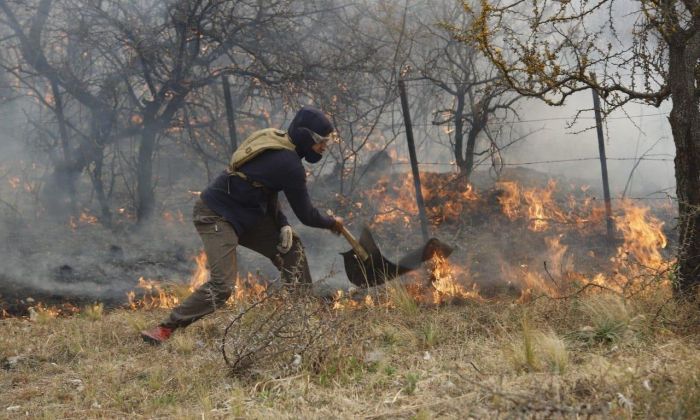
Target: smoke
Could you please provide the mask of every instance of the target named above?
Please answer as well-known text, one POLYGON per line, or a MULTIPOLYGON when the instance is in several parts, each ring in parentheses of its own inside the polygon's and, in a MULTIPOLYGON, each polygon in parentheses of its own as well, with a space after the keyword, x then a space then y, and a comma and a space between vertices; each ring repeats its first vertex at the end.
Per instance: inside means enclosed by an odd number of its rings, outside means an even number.
MULTIPOLYGON (((153 221, 135 228, 135 170, 139 147, 137 138, 121 138, 98 152, 104 157, 102 172, 114 225, 107 228, 91 220, 102 217, 91 174, 95 161, 78 174, 62 173, 49 157, 57 153, 57 130, 54 113, 30 98, 0 104, 0 279, 0 292, 5 297, 17 291, 62 295, 120 299, 142 277, 185 283, 194 267, 192 259, 202 245, 189 217, 195 196, 226 164, 230 147, 225 125, 225 111, 217 85, 189 96, 199 107, 187 108, 188 123, 178 116, 171 130, 159 138, 154 164, 154 193, 158 204, 153 221), (75 209, 61 208, 74 181, 78 197, 75 209)), ((290 81, 305 73, 304 66, 312 58, 314 73, 289 87, 261 87, 259 79, 236 79, 233 84, 239 137, 265 126, 285 127, 295 103, 309 103, 334 110, 341 137, 346 137, 342 156, 360 165, 377 150, 385 147, 396 159, 390 170, 398 180, 410 172, 401 112, 392 86, 395 71, 411 61, 407 45, 396 46, 392 34, 382 32, 389 20, 401 17, 402 9, 388 8, 368 19, 354 7, 327 18, 334 25, 359 22, 375 31, 357 31, 345 40, 343 31, 315 20, 312 37, 304 35, 312 29, 300 27, 300 33, 273 28, 265 32, 263 47, 288 48, 270 63, 284 62, 293 69, 275 68, 275 72, 290 71, 290 81), (343 64, 357 58, 348 50, 336 47, 344 42, 357 47, 371 46, 356 56, 377 52, 352 73, 343 64), (320 47, 324 31, 332 33, 334 43, 320 47), (366 149, 352 149, 367 139, 366 149), (321 68, 325 58, 333 65, 326 69, 321 68), (325 49, 334 50, 327 58, 325 49), (376 91, 378 99, 367 94, 376 91), (388 59, 396 52, 395 62, 388 59)), ((578 110, 592 108, 590 91, 573 95, 563 107, 552 108, 532 99, 517 104, 520 121, 499 123, 505 141, 531 133, 521 141, 501 150, 505 171, 517 168, 516 163, 544 178, 552 177, 590 186, 601 196, 600 168, 596 130, 579 131, 593 126, 593 111, 586 111, 574 128, 566 127, 578 110)), ((673 144, 667 120, 668 104, 659 109, 632 104, 610 114, 604 130, 613 196, 621 195, 635 169, 626 195, 640 198, 660 191, 674 194, 673 144), (646 160, 636 161, 647 150, 646 160)), ((422 171, 449 172, 455 170, 449 136, 443 128, 431 125, 437 103, 408 82, 419 159, 422 171)), ((322 290, 349 286, 339 253, 350 248, 344 240, 328 232, 301 226, 287 205, 284 210, 305 244, 312 274, 322 290)), ((389 235, 376 235, 380 247, 390 260, 419 245, 420 229, 416 216, 413 224, 389 235)), ((341 186, 330 159, 315 181, 312 196, 321 208, 335 207, 334 198, 341 186)), ((93 121, 83 115, 83 109, 65 93, 68 120, 78 126, 69 133, 79 139, 98 125, 110 125, 113 120, 93 121)), ((267 259, 240 247, 239 270, 276 278, 276 270, 267 259)), ((139 109, 152 98, 146 92, 124 114, 114 113, 125 130, 139 124, 139 109)), ((436 9, 433 2, 410 2, 407 29, 414 28, 427 10, 436 9)), ((477 168, 473 181, 481 188, 491 187, 496 176, 486 159, 477 168)), ((485 234, 479 240, 497 249, 506 245, 495 235, 485 234)), ((457 243, 456 260, 468 258, 469 246, 457 243)), ((374 185, 367 177, 354 187, 359 192, 374 185)), ((89 70, 93 56, 80 54, 81 65, 89 70)), ((356 220, 350 229, 358 235, 365 220, 356 220)), ((6 80, 0 80, 0 97, 7 97, 6 80)), ((478 151, 486 147, 485 139, 479 140, 478 151)), ((254 33, 245 48, 261 35, 254 33)), ((105 89, 105 96, 120 91, 105 89)), ((416 39, 417 50, 425 39, 416 39)), ((48 90, 41 79, 38 88, 48 90)), ((110 46, 116 37, 107 36, 110 46)), ((447 8, 452 2, 439 2, 447 8)))
MULTIPOLYGON (((588 185, 602 197, 601 169, 591 92, 585 91, 574 95, 561 107, 551 107, 536 99, 524 100, 517 105, 518 117, 494 124, 494 129, 501 129, 501 144, 508 144, 510 139, 523 138, 500 151, 504 171, 519 167, 559 179, 568 179, 572 183, 588 185)), ((638 104, 630 104, 609 114, 603 126, 610 186, 613 197, 620 197, 627 186, 626 197, 642 197, 665 198, 667 193, 675 197, 675 180, 674 167, 675 147, 667 118, 671 104, 666 103, 659 108, 638 104)), ((447 172, 454 171, 454 157, 448 137, 443 128, 432 127, 432 116, 427 114, 413 115, 415 137, 418 143, 417 154, 423 171, 447 172)), ((491 160, 482 155, 477 160, 476 174, 481 173, 483 178, 498 179, 491 160)), ((400 138, 393 146, 404 171, 410 172, 408 153, 404 139, 400 138)), ((488 148, 487 139, 482 135, 477 145, 478 151, 488 148)))

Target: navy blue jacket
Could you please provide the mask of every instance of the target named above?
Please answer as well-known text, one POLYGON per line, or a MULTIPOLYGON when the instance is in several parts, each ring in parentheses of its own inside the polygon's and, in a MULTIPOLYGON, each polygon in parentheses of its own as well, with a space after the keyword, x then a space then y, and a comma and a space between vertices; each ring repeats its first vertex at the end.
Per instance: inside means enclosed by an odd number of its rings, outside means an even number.
POLYGON ((241 166, 238 170, 243 173, 252 181, 256 181, 264 185, 265 189, 253 186, 250 182, 229 174, 225 171, 216 178, 201 194, 201 198, 208 207, 231 223, 239 237, 258 223, 266 214, 275 213, 276 219, 280 227, 288 224, 286 217, 279 209, 276 193, 283 191, 294 213, 303 224, 313 227, 329 229, 334 224, 334 219, 319 212, 311 203, 306 184, 306 173, 298 153, 290 150, 268 150, 241 166))

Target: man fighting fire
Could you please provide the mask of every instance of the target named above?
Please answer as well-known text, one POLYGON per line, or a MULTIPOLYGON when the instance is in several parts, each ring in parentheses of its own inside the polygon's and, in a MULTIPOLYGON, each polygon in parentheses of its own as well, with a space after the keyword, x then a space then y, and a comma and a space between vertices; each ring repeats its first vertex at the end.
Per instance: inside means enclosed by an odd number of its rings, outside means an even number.
POLYGON ((286 131, 266 129, 255 132, 246 139, 234 153, 228 168, 210 183, 194 206, 193 223, 202 240, 210 271, 210 279, 170 313, 168 317, 152 329, 140 332, 142 337, 148 343, 159 344, 167 340, 175 329, 184 327, 223 306, 232 293, 237 270, 236 246, 241 245, 268 257, 280 271, 282 280, 288 283, 311 283, 311 277, 303 246, 279 207, 278 192, 283 191, 294 213, 302 223, 308 226, 330 230, 337 234, 342 226, 342 219, 324 215, 312 205, 307 188, 305 170, 301 162, 302 157, 309 163, 318 163, 326 149, 330 134, 334 131, 333 125, 320 110, 304 106, 296 115, 286 131))

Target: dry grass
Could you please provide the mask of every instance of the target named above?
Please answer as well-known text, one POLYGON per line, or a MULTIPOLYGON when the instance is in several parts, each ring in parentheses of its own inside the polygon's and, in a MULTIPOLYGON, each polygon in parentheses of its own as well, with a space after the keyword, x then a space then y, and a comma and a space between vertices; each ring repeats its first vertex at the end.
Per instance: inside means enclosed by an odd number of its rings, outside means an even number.
POLYGON ((160 349, 142 343, 137 331, 163 317, 166 311, 104 311, 96 306, 68 319, 42 313, 35 320, 17 319, 0 320, 0 416, 25 415, 41 418, 87 417, 316 418, 343 418, 522 417, 613 417, 698 418, 700 414, 700 359, 697 308, 654 298, 625 302, 601 294, 564 301, 541 299, 528 304, 498 303, 474 303, 433 308, 411 307, 398 292, 398 309, 375 308, 355 309, 341 333, 329 335, 325 354, 313 362, 306 360, 295 368, 280 373, 279 365, 251 376, 231 376, 220 353, 220 338, 234 311, 224 310, 180 332, 160 349))

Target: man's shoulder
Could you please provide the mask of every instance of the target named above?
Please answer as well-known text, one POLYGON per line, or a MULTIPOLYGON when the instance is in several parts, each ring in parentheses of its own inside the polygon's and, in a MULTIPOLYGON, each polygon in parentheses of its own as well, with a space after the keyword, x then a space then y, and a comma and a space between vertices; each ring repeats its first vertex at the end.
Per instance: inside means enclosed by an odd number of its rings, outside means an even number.
POLYGON ((289 150, 285 149, 279 149, 275 150, 269 150, 264 152, 264 156, 270 161, 276 164, 283 165, 284 167, 297 168, 303 168, 301 161, 296 151, 289 150))

